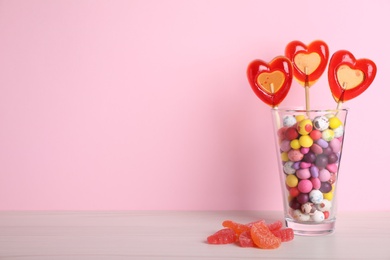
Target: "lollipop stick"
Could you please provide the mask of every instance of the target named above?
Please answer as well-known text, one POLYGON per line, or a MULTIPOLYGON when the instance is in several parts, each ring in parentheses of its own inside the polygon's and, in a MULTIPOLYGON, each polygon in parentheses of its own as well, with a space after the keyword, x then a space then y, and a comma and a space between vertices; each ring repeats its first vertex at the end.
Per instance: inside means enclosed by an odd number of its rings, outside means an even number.
POLYGON ((337 104, 336 110, 337 110, 341 109, 342 103, 343 102, 339 100, 337 104))
MULTIPOLYGON (((280 124, 281 124, 280 120, 280 116, 278 112, 278 106, 273 106, 273 110, 274 109, 276 110, 275 113, 275 118, 278 130, 280 128, 280 124)), ((270 83, 270 90, 273 95, 275 93, 274 84, 272 83, 270 83)))
MULTIPOLYGON (((306 111, 308 111, 310 110, 310 105, 309 90, 309 86, 308 71, 308 67, 305 66, 304 68, 305 78, 305 85, 304 83, 305 91, 305 97, 306 107, 306 111)), ((308 116, 310 114, 307 112, 308 116)))
POLYGON ((277 128, 279 129, 281 128, 281 124, 280 117, 278 110, 278 106, 274 106, 273 108, 275 111, 275 117, 277 128))
POLYGON ((336 111, 335 117, 336 116, 338 115, 338 110, 341 109, 341 108, 343 101, 342 101, 344 93, 347 87, 347 82, 343 82, 342 87, 343 90, 339 98, 339 100, 337 104, 336 111))
POLYGON ((343 102, 342 99, 344 98, 342 98, 347 87, 347 82, 343 82, 342 87, 343 90, 339 98, 339 100, 337 104, 336 110, 339 110, 341 107, 343 102))
POLYGON ((309 87, 307 86, 305 86, 305 92, 306 106, 306 110, 310 110, 310 106, 309 93, 309 87))
POLYGON ((270 83, 270 90, 273 95, 275 93, 274 84, 272 83, 270 83))

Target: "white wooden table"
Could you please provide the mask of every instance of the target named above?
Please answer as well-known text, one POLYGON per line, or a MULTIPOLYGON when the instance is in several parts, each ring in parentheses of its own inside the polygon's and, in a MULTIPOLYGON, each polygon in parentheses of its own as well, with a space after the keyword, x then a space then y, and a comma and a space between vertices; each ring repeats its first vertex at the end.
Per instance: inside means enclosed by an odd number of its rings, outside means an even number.
POLYGON ((390 259, 390 212, 340 212, 337 221, 335 234, 319 237, 308 237, 296 236, 293 241, 282 243, 280 248, 273 250, 265 250, 253 248, 242 248, 235 244, 223 245, 210 245, 206 243, 206 237, 221 228, 222 220, 229 219, 244 223, 262 219, 273 221, 282 219, 282 212, 226 211, 136 211, 99 212, 83 211, 73 212, 65 211, 49 212, 43 211, 23 212, 12 212, 2 211, 0 215, 0 260, 29 260, 108 259, 112 260, 125 259, 282 259, 390 259))

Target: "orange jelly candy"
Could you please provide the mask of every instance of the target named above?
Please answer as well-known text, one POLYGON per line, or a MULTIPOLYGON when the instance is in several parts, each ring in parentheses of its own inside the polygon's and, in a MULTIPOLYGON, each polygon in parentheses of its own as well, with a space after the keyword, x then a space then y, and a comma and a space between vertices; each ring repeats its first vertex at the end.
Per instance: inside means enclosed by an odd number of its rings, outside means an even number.
POLYGON ((231 220, 225 220, 224 222, 223 220, 222 226, 233 229, 237 235, 238 237, 242 232, 246 231, 248 231, 251 229, 247 225, 235 222, 231 220))
POLYGON ((275 236, 269 229, 267 225, 263 222, 257 222, 259 223, 254 223, 251 228, 251 236, 253 241, 255 245, 262 249, 273 249, 278 248, 281 244, 281 239, 275 236))

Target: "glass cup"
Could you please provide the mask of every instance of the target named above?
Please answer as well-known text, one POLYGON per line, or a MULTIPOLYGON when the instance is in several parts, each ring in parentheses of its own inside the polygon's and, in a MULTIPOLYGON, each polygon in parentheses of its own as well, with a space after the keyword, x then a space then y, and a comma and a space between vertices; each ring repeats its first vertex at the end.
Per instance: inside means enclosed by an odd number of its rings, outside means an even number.
POLYGON ((283 194, 283 203, 286 226, 292 228, 296 235, 315 236, 333 233, 335 229, 337 206, 337 192, 338 180, 348 109, 327 109, 313 110, 272 108, 272 112, 275 134, 275 141, 277 149, 278 166, 283 194))

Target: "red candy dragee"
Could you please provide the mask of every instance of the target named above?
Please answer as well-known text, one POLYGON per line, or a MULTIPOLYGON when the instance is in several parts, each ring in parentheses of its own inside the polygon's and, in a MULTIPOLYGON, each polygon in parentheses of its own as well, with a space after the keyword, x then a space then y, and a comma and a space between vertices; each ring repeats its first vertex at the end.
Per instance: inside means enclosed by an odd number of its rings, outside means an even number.
POLYGON ((287 95, 290 89, 292 81, 293 73, 291 62, 286 57, 281 56, 274 58, 271 62, 267 63, 259 59, 252 61, 249 65, 247 69, 247 77, 250 84, 253 90, 258 97, 264 102, 272 107, 277 107, 284 99, 287 95))
POLYGON ((285 53, 286 57, 290 59, 292 63, 294 76, 299 83, 303 86, 311 87, 320 77, 322 75, 326 68, 329 56, 329 52, 327 44, 322 41, 318 40, 306 45, 299 41, 293 41, 288 44, 285 49, 285 53))
POLYGON ((375 78, 377 69, 375 63, 368 59, 356 59, 350 51, 341 50, 334 53, 331 58, 329 65, 328 76, 329 85, 333 96, 336 102, 343 102, 355 98, 366 90, 371 84, 375 78))

